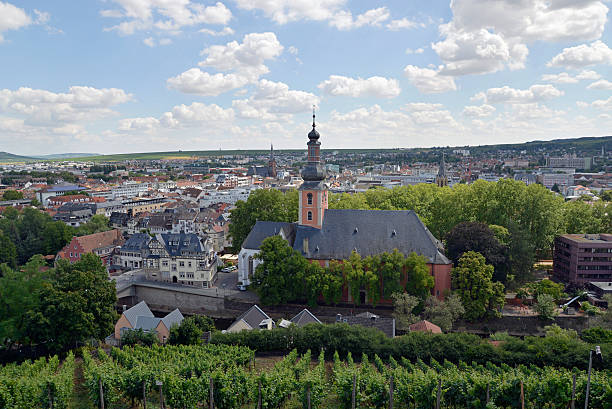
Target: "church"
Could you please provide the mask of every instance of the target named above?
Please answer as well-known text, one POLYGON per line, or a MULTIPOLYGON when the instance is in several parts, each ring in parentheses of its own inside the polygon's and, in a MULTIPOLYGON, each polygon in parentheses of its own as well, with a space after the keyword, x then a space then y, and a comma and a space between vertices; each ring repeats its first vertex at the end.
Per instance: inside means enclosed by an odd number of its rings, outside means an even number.
MULTIPOLYGON (((328 191, 325 183, 326 173, 320 158, 320 135, 316 128, 314 112, 312 129, 308 135, 307 150, 307 164, 302 171, 303 184, 299 187, 299 206, 298 221, 294 223, 263 221, 257 221, 242 246, 238 259, 238 279, 248 286, 255 269, 260 261, 255 257, 263 240, 274 235, 279 235, 289 242, 291 246, 309 260, 328 267, 330 260, 347 260, 354 250, 363 257, 398 250, 405 255, 415 252, 427 258, 429 269, 435 283, 431 293, 441 299, 450 288, 450 271, 453 263, 443 255, 443 244, 433 236, 414 211, 410 210, 394 211, 374 210, 328 209, 328 191)), ((342 298, 342 302, 352 302, 349 291, 345 287, 342 298)), ((360 302, 367 303, 365 292, 362 292, 360 302)))

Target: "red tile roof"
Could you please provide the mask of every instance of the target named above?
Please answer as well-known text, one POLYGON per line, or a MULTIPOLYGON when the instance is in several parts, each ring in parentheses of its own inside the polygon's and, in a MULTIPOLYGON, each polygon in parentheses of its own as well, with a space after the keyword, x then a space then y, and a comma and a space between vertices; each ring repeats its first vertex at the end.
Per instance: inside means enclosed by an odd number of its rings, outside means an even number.
POLYGON ((426 320, 423 320, 409 326, 409 329, 411 332, 416 331, 426 332, 437 333, 442 333, 441 328, 438 326, 426 320))

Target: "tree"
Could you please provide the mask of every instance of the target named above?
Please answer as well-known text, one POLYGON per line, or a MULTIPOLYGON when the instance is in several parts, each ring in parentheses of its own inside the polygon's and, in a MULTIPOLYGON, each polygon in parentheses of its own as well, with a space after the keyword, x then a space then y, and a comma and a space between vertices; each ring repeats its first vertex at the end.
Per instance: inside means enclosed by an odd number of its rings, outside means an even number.
POLYGON ((437 325, 445 332, 450 331, 454 322, 463 315, 465 311, 460 298, 457 294, 452 294, 443 301, 434 296, 429 296, 425 303, 425 308, 423 314, 423 318, 437 325))
POLYGON ((556 307, 554 297, 546 293, 538 295, 536 304, 533 308, 536 313, 543 319, 548 320, 552 320, 556 314, 555 307, 556 307))
POLYGON ((373 272, 365 267, 361 256, 354 250, 349 258, 349 259, 345 261, 345 271, 347 283, 349 287, 349 291, 354 304, 357 305, 361 304, 360 295, 361 290, 365 290, 369 302, 375 305, 380 298, 380 282, 377 275, 373 272))
POLYGON ((608 308, 592 320, 592 324, 596 326, 600 326, 606 329, 612 330, 612 294, 606 294, 603 298, 608 304, 608 308))
POLYGON ((398 329, 407 330, 410 325, 419 321, 420 319, 418 315, 413 314, 413 310, 420 304, 422 300, 416 297, 406 293, 394 293, 392 297, 394 309, 393 316, 396 320, 398 329))
POLYGON ((557 302, 568 295, 564 293, 564 285, 545 278, 545 279, 527 284, 527 291, 529 295, 536 299, 541 295, 546 294, 551 296, 553 300, 557 302))
POLYGON ((110 222, 108 218, 103 215, 99 215, 97 214, 84 224, 78 227, 75 234, 79 236, 87 235, 110 230, 110 222))
POLYGON ((472 251, 468 251, 459 259, 458 266, 452 269, 451 273, 453 286, 460 298, 462 304, 465 309, 465 317, 469 320, 475 320, 480 319, 488 315, 499 316, 499 309, 504 305, 504 288, 502 283, 492 281, 493 271, 493 266, 486 264, 485 258, 479 253, 472 251))
POLYGON ((427 264, 427 259, 424 257, 412 252, 405 258, 405 265, 407 277, 406 290, 409 294, 417 297, 421 300, 424 301, 431 291, 435 284, 434 278, 430 273, 427 264))
POLYGON ((5 263, 12 268, 16 268, 17 264, 17 251, 16 247, 12 241, 0 231, 0 264, 5 263))
MULTIPOLYGON (((504 281, 508 272, 508 251, 507 247, 501 244, 497 238, 494 231, 484 223, 480 222, 463 222, 456 225, 449 233, 446 238, 446 249, 449 257, 456 266, 459 259, 465 252, 470 251, 478 252, 484 256, 487 263, 494 265, 494 277, 496 281, 504 281)), ((501 230, 497 228, 496 229, 501 235, 501 230)))
POLYGON ((192 345, 201 344, 203 333, 214 330, 214 323, 210 317, 199 315, 195 315, 184 319, 181 324, 172 326, 170 330, 169 343, 175 345, 192 345))
POLYGON ((132 329, 125 331, 121 334, 121 345, 128 346, 140 345, 149 346, 159 343, 159 339, 155 330, 151 331, 145 331, 141 328, 137 329, 132 329))
POLYGON ((287 241, 280 236, 276 235, 263 240, 257 258, 263 261, 257 267, 253 276, 253 287, 264 305, 275 305, 302 298, 305 294, 305 273, 308 262, 299 252, 290 247, 287 241))
POLYGON ((23 193, 18 191, 12 190, 8 190, 4 192, 3 196, 3 200, 19 200, 24 198, 24 197, 23 193))
POLYGON ((89 253, 82 256, 81 260, 71 265, 67 260, 59 260, 55 269, 49 271, 49 279, 44 282, 36 294, 39 301, 33 310, 28 311, 25 318, 28 336, 33 343, 46 343, 51 350, 60 351, 91 339, 102 339, 112 332, 117 316, 115 309, 117 300, 115 286, 112 281, 108 280, 108 274, 104 265, 98 256, 89 253))
POLYGON ((229 234, 232 239, 232 250, 237 254, 240 250, 244 241, 257 221, 295 222, 298 218, 298 192, 294 191, 283 193, 275 189, 259 189, 252 193, 246 201, 237 201, 235 209, 231 210, 231 223, 229 229, 229 234))
POLYGON ((558 193, 560 193, 560 189, 557 183, 556 183, 552 186, 551 191, 558 193))

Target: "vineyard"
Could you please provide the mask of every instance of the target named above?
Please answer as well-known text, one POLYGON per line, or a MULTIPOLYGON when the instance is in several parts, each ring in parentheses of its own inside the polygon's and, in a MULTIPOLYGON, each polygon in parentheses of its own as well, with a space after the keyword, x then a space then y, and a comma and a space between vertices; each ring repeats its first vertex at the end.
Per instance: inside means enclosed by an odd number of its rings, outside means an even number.
MULTIPOLYGON (((100 408, 103 400, 105 408, 144 407, 148 402, 158 407, 162 401, 165 408, 194 408, 198 407, 233 408, 436 408, 520 408, 523 401, 525 408, 568 408, 572 399, 573 382, 575 378, 575 402, 584 402, 587 378, 585 371, 549 367, 493 365, 439 363, 434 360, 427 364, 420 360, 413 362, 407 360, 383 362, 378 356, 363 355, 359 363, 354 362, 350 353, 344 362, 335 353, 333 365, 326 367, 323 352, 315 363, 309 351, 300 357, 295 350, 269 368, 256 367, 253 351, 248 348, 224 345, 134 347, 121 350, 113 348, 109 354, 102 350, 92 353, 84 352, 84 370, 85 382, 91 401, 100 408)), ((589 408, 612 409, 612 374, 608 371, 592 371, 589 408)))
POLYGON ((19 365, 11 364, 0 368, 0 409, 21 409, 44 408, 63 409, 67 408, 74 384, 73 380, 75 364, 74 356, 71 352, 61 364, 58 357, 54 356, 48 359, 42 358, 32 363, 28 362, 19 365))

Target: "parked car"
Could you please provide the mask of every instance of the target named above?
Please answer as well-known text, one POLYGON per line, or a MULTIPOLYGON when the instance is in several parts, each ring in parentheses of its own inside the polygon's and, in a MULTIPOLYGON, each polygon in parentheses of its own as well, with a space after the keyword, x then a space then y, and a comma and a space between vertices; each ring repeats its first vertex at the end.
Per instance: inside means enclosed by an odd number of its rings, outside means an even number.
POLYGON ((236 269, 237 271, 237 267, 232 265, 233 266, 229 266, 222 269, 221 271, 226 273, 235 271, 236 269))

